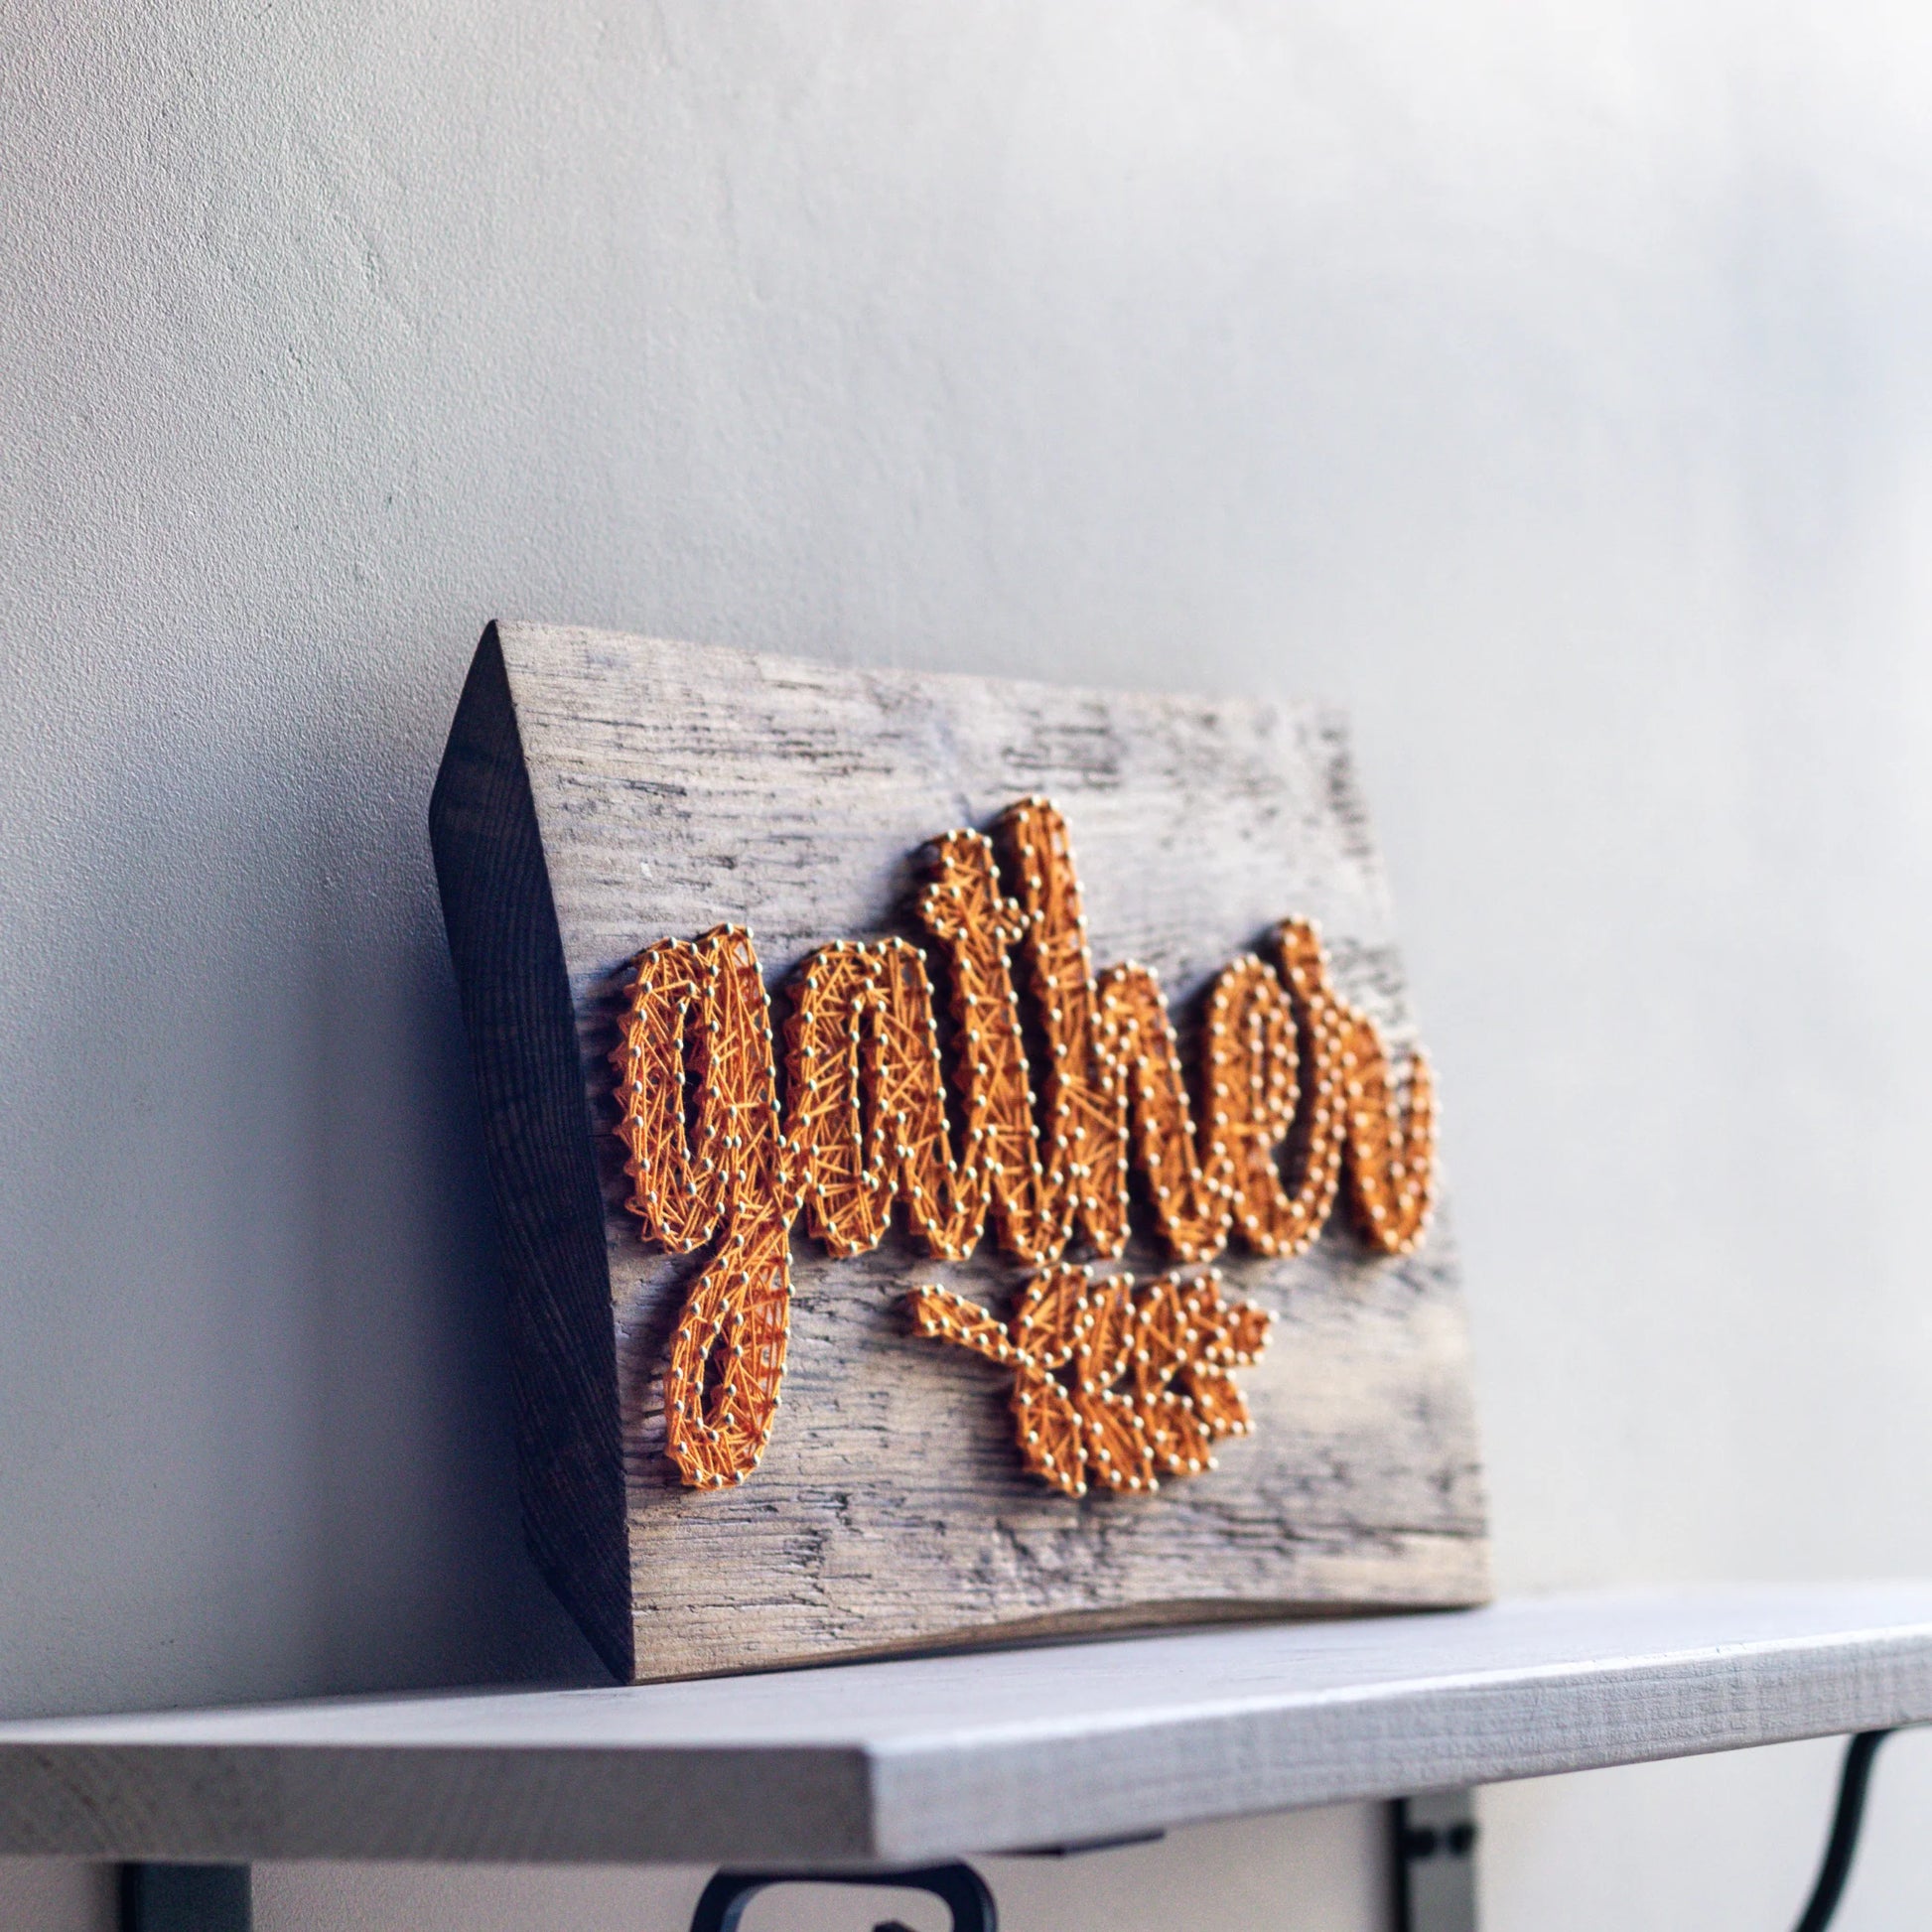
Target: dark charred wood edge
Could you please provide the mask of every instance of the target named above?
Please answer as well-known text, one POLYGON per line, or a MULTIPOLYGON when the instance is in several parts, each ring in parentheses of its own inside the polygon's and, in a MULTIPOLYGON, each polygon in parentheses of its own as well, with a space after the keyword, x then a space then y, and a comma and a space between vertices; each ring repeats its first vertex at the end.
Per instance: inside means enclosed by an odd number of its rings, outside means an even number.
POLYGON ((493 622, 484 632, 470 669, 431 799, 431 843, 477 1084, 508 1292, 511 1382, 524 1535, 537 1568, 609 1669, 622 1682, 633 1674, 631 1595, 615 1344, 603 1210, 565 959, 504 658, 493 622))

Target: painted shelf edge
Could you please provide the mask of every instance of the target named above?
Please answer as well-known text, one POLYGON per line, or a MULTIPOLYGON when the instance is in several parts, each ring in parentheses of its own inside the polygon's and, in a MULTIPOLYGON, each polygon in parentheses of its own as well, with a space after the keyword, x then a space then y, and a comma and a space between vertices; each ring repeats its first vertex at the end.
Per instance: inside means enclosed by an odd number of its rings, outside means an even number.
POLYGON ((1373 1798, 1932 1721, 1932 1582, 1519 1599, 1472 1611, 1260 1625, 633 1688, 467 1693, 0 1724, 0 1853, 158 1860, 345 1859, 553 1863, 897 1862, 1082 1841, 1247 1813, 1373 1798))

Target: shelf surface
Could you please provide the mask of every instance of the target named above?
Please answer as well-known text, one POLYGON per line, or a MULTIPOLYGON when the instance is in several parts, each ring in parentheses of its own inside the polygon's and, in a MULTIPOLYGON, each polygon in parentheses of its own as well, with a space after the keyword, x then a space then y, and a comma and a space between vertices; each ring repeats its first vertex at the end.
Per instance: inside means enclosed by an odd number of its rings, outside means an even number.
POLYGON ((1513 1601, 1474 1611, 1238 1627, 634 1688, 468 1693, 0 1724, 0 1853, 241 1861, 311 1858, 627 1863, 888 1863, 1087 1841, 1229 1815, 1396 1795, 1932 1720, 1932 1583, 1686 1591, 1513 1601))

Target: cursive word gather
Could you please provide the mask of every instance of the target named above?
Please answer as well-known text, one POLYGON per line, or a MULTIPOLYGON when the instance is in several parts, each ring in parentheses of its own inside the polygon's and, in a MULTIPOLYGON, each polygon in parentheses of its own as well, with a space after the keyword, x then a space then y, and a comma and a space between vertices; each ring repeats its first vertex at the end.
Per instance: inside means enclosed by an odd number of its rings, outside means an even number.
MULTIPOLYGON (((1157 1234, 1179 1263, 1207 1264, 1235 1238, 1264 1256, 1302 1253, 1326 1224, 1345 1180, 1365 1238, 1385 1253, 1409 1253, 1425 1233, 1434 1194, 1434 1096, 1428 1061, 1416 1052, 1401 1096, 1378 1028, 1337 994, 1314 926, 1291 918, 1274 933, 1275 961, 1245 954, 1221 970, 1206 995, 1196 1080, 1190 1082, 1158 976, 1139 962, 1094 968, 1068 830, 1055 806, 1035 797, 1010 807, 992 838, 961 830, 940 837, 916 915, 943 961, 953 1027, 948 1070, 925 953, 901 938, 830 943, 805 959, 789 992, 781 1114, 771 1009, 750 932, 724 925, 696 940, 662 940, 637 954, 614 1061, 632 1210, 647 1238, 676 1253, 717 1246, 687 1295, 664 1378, 667 1450, 688 1486, 734 1485, 757 1468, 775 1419, 789 1333, 790 1232, 798 1221, 836 1257, 877 1248, 898 1208, 935 1257, 965 1260, 992 1224, 999 1246, 1038 1276, 1006 1345, 1029 1356, 1014 1399, 1029 1467, 1076 1494, 1089 1473, 1118 1487, 1154 1487, 1154 1471, 1201 1467, 1208 1437, 1246 1427, 1228 1408, 1226 1369, 1259 1353, 1266 1317, 1239 1305, 1202 1330, 1210 1298, 1182 1284, 1076 1296, 1047 1355, 1025 1347, 1028 1311, 1061 1294, 1064 1273, 1048 1274, 1076 1242, 1100 1258, 1120 1256, 1129 1238, 1130 1178, 1138 1172, 1157 1234), (1196 1360, 1170 1346, 1168 1381, 1132 1397, 1132 1322, 1199 1337, 1196 1360), (1116 1405, 1081 1423, 1079 1391, 1044 1373, 1106 1354, 1099 1394, 1143 1417, 1139 1449, 1116 1405), (1070 1403, 1041 1464, 1047 1382, 1070 1403), (1217 1425, 1190 1433, 1175 1419, 1204 1401, 1217 1425), (1045 1051, 1037 1082, 1026 1033, 1029 1018, 1045 1051), (948 1118, 947 1078, 958 1094, 957 1126, 948 1118)), ((929 1289, 913 1301, 918 1327, 1001 1360, 985 1311, 929 1289)))

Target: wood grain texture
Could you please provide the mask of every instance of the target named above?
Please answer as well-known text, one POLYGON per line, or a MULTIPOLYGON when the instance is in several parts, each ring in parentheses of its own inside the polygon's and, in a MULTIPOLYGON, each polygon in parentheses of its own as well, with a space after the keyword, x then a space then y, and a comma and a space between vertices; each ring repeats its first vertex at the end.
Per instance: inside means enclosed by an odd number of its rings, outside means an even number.
POLYGON ((492 625, 478 648, 432 797, 430 834, 476 1075, 509 1296, 510 1366, 524 1533, 535 1563, 615 1675, 630 1676, 631 1634, 616 1353, 610 1319, 601 1195, 576 1057, 576 1020, 501 650, 492 625))
POLYGON ((1225 1816, 1427 1791, 1932 1720, 1932 1583, 1530 1600, 1470 1611, 1194 1632, 996 1655, 927 1658, 615 1690, 393 1698, 212 1712, 0 1724, 0 1852, 113 1859, 397 1859, 560 1862, 898 1862, 1088 1840, 1225 1816))
MULTIPOLYGON (((507 623, 498 638, 579 1037, 579 1076, 601 1187, 608 1333, 582 1335, 591 1350, 615 1336, 627 1515, 631 1670, 640 1680, 1010 1635, 1308 1609, 1465 1604, 1487 1594, 1485 1528, 1460 1297, 1447 1216, 1415 1257, 1376 1258, 1341 1219, 1299 1261, 1225 1258, 1229 1291, 1278 1311, 1276 1341, 1243 1377, 1258 1427, 1210 1474, 1164 1486, 1157 1497, 1052 1495, 1021 1471, 1002 1377, 908 1332, 900 1296, 936 1280, 1004 1312, 1025 1275, 987 1244, 969 1264, 937 1264, 897 1232, 873 1255, 839 1262, 795 1236, 793 1333, 780 1422, 759 1469, 741 1489, 685 1491, 662 1453, 662 1370, 670 1332, 700 1259, 651 1251, 625 1212, 610 1064, 628 961, 645 943, 735 920, 752 926, 771 986, 826 940, 906 933, 923 842, 1040 792, 1061 805, 1075 841, 1097 964, 1135 956, 1156 966, 1182 1023, 1211 975, 1292 913, 1320 921, 1342 995, 1369 1010, 1401 1049, 1414 1041, 1384 885, 1337 717, 1319 710, 836 669, 716 649, 507 623)), ((600 1545, 588 1562, 607 1628, 612 1556, 600 1545)), ((1164 1258, 1144 1244, 1128 1264, 1153 1274, 1164 1258)))

